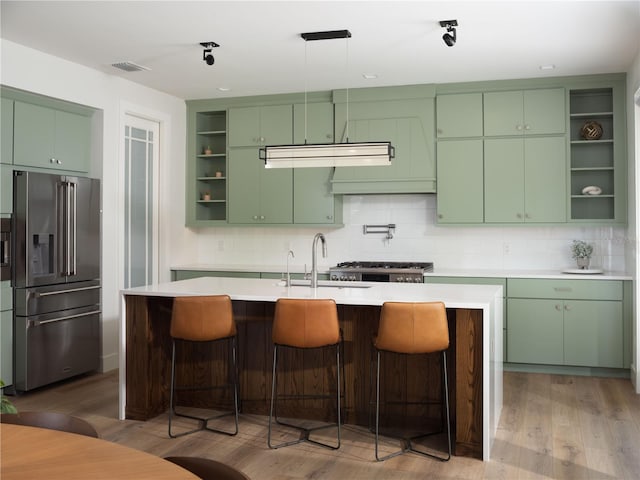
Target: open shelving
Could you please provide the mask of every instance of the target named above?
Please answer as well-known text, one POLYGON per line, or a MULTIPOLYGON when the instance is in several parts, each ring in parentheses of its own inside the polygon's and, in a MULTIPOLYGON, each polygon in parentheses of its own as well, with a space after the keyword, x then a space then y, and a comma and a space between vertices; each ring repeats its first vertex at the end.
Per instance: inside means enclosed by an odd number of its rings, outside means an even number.
POLYGON ((571 90, 570 95, 570 184, 571 220, 615 220, 616 196, 614 150, 614 127, 613 92, 611 88, 571 90), (584 124, 590 121, 598 122, 602 127, 602 134, 600 138, 591 140, 582 138, 581 131, 584 124), (583 194, 582 190, 588 186, 600 187, 602 193, 598 195, 583 194))
POLYGON ((196 113, 195 164, 195 190, 196 208, 195 217, 196 221, 205 220, 216 220, 225 221, 227 217, 227 160, 226 148, 227 144, 226 111, 213 111, 196 113))

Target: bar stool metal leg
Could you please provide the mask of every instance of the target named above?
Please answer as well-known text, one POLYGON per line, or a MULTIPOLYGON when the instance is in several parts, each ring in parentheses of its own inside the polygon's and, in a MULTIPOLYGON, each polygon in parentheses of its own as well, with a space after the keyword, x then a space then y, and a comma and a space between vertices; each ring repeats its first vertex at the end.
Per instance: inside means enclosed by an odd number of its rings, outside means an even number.
POLYGON ((190 388, 182 387, 182 389, 200 390, 226 388, 233 387, 233 410, 230 412, 226 412, 208 417, 200 417, 176 412, 175 397, 175 390, 181 388, 175 386, 175 374, 176 340, 173 338, 172 346, 171 381, 168 431, 170 438, 177 438, 183 436, 202 430, 206 430, 231 436, 235 436, 238 432, 239 399, 238 388, 239 381, 238 376, 237 351, 237 342, 235 336, 228 339, 231 343, 231 377, 232 384, 227 385, 204 387, 194 387, 190 388), (196 428, 176 434, 172 430, 172 421, 174 417, 181 417, 199 421, 196 428), (209 421, 221 418, 230 415, 234 415, 235 428, 231 431, 227 431, 214 428, 208 425, 209 421))
POLYGON ((446 457, 437 455, 432 453, 416 449, 412 442, 418 439, 442 432, 443 430, 421 434, 406 438, 399 438, 405 444, 402 449, 382 457, 379 454, 379 421, 380 399, 380 365, 381 353, 378 349, 377 354, 376 393, 376 408, 375 431, 375 456, 377 461, 384 461, 409 451, 415 453, 442 461, 448 461, 451 457, 451 442, 450 419, 448 384, 446 357, 446 352, 442 350, 442 361, 443 385, 445 401, 446 422, 448 449, 448 453, 446 457))
POLYGON ((268 444, 269 448, 275 449, 300 443, 305 441, 327 448, 334 450, 339 449, 341 444, 341 396, 340 351, 341 347, 340 342, 336 346, 336 399, 337 423, 310 428, 306 428, 285 422, 279 420, 277 414, 277 355, 279 346, 275 343, 274 348, 272 379, 272 389, 268 427, 268 444), (300 438, 296 440, 281 443, 276 445, 272 443, 271 439, 272 435, 272 423, 273 419, 278 424, 298 430, 300 433, 300 438), (310 433, 323 429, 329 428, 337 426, 337 443, 333 445, 317 441, 310 438, 310 433))

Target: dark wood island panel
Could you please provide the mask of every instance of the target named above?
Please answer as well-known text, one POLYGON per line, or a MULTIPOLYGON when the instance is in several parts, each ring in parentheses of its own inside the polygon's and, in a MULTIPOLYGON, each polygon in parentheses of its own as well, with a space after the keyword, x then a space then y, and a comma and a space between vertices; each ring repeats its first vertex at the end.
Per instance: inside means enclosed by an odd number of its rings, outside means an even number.
MULTIPOLYGON (((169 327, 173 298, 159 296, 125 295, 126 321, 126 419, 146 420, 166 412, 168 408, 171 346, 169 327)), ((452 422, 455 435, 454 452, 458 455, 482 458, 482 384, 482 310, 468 309, 447 309, 451 346, 447 355, 452 422)), ((442 389, 439 354, 415 356, 384 354, 381 397, 386 406, 382 423, 389 425, 400 425, 425 428, 439 423, 444 410, 441 405, 442 389)), ((233 308, 238 330, 241 405, 243 413, 268 415, 272 372, 272 356, 271 329, 275 303, 269 302, 233 300, 233 308)), ((344 339, 344 386, 343 415, 346 423, 368 426, 371 389, 372 339, 377 330, 381 306, 337 305, 344 339)), ((329 351, 315 350, 299 351, 283 349, 282 362, 284 373, 279 376, 279 388, 288 394, 314 395, 326 392, 335 381, 333 369, 328 367, 334 354, 329 351)), ((196 345, 181 349, 178 358, 178 374, 188 382, 226 382, 228 350, 222 343, 214 346, 196 345)), ((325 420, 336 414, 327 410, 329 403, 317 398, 288 401, 279 411, 284 416, 325 420)), ((196 395, 183 394, 178 398, 179 404, 208 407, 220 405, 228 400, 213 393, 204 395, 200 392, 196 395)))

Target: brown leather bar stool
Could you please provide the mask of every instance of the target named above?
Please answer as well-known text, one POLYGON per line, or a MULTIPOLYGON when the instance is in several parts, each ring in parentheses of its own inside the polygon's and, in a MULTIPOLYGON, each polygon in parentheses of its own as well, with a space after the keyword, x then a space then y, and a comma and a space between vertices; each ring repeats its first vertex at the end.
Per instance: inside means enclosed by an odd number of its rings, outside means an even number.
POLYGON ((170 331, 172 339, 172 352, 169 421, 169 437, 174 438, 202 430, 207 430, 232 436, 238 434, 238 374, 236 328, 232 310, 231 298, 227 295, 214 295, 212 296, 198 296, 178 297, 174 298, 170 331), (230 344, 231 352, 231 358, 230 379, 229 383, 221 385, 212 385, 176 386, 176 343, 181 342, 212 342, 225 341, 230 344), (177 413, 175 402, 175 392, 181 390, 211 390, 225 388, 233 390, 233 411, 204 418, 183 413, 177 413), (199 424, 197 428, 176 434, 172 433, 172 420, 174 416, 198 420, 199 424), (231 431, 221 430, 209 427, 208 422, 229 415, 235 415, 235 430, 231 431))
POLYGON ((88 422, 81 418, 61 413, 42 411, 23 411, 15 414, 0 414, 0 423, 3 423, 37 427, 79 434, 96 438, 100 438, 94 427, 88 422))
MULTIPOLYGON (((296 444, 305 441, 331 449, 340 449, 341 434, 340 385, 340 357, 341 337, 336 304, 333 299, 278 299, 276 303, 272 337, 274 345, 273 360, 272 389, 268 429, 268 446, 273 449, 296 444), (308 349, 328 347, 335 347, 336 355, 336 399, 337 422, 312 428, 307 428, 279 421, 277 415, 277 376, 278 352, 280 347, 286 347, 302 349, 308 349), (277 423, 300 431, 302 435, 298 440, 281 443, 277 445, 272 444, 272 418, 277 423), (310 439, 309 435, 314 431, 337 426, 337 443, 333 445, 310 439)), ((297 398, 304 398, 306 395, 298 395, 297 398)), ((332 394, 320 397, 331 398, 332 394)), ((312 398, 320 398, 314 394, 312 398)))
POLYGON ((377 367, 376 380, 375 456, 379 462, 409 451, 434 458, 443 461, 448 461, 451 456, 451 441, 450 420, 446 357, 446 351, 449 346, 449 333, 445 305, 441 302, 385 302, 382 307, 377 337, 374 341, 377 367), (417 435, 407 438, 402 438, 404 445, 401 450, 382 457, 379 454, 380 381, 381 352, 389 352, 412 355, 442 352, 442 367, 444 402, 446 409, 446 424, 448 444, 448 455, 444 457, 414 448, 412 441, 443 431, 431 432, 417 435))

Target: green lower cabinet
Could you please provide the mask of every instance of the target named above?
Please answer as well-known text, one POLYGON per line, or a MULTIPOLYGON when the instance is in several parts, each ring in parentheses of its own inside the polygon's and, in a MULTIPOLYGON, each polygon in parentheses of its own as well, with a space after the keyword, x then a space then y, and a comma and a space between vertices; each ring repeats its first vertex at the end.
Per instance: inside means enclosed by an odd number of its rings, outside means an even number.
POLYGON ((612 301, 581 301, 573 300, 564 302, 564 361, 565 365, 586 366, 593 366, 613 368, 623 368, 623 339, 622 302, 612 301))
POLYGON ((260 272, 247 272, 225 271, 215 271, 193 270, 172 270, 172 280, 176 281, 189 279, 203 277, 221 277, 244 278, 260 278, 260 272))
POLYGON ((623 368, 623 318, 621 301, 607 301, 509 298, 507 302, 508 330, 508 362, 517 363, 613 368, 623 368))
POLYGON ((8 386, 13 384, 13 310, 12 289, 9 280, 0 282, 0 379, 8 386))

